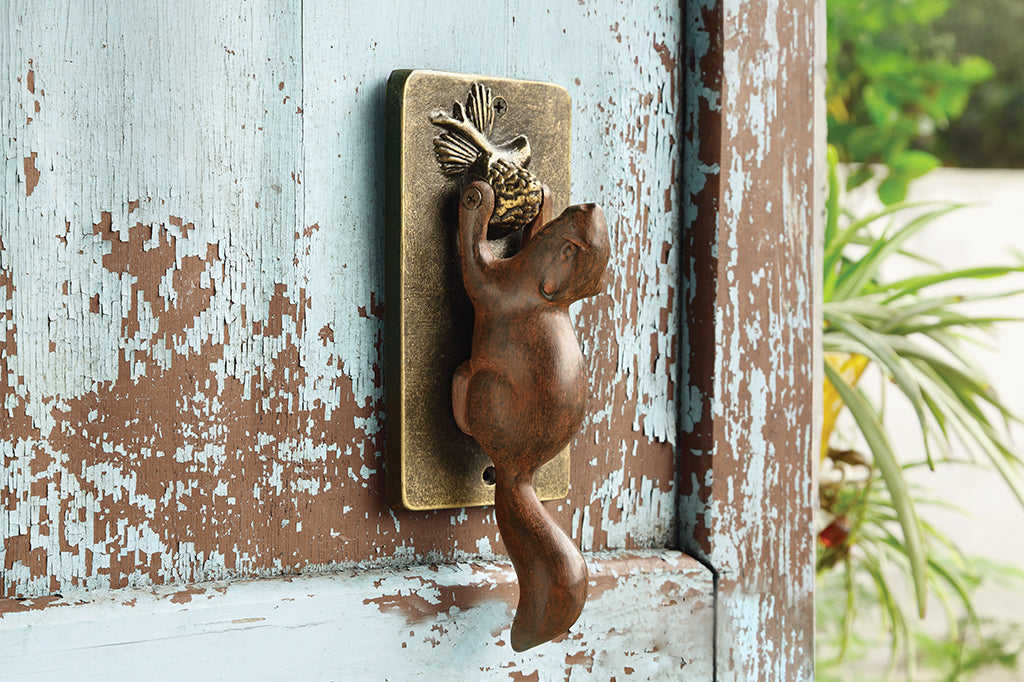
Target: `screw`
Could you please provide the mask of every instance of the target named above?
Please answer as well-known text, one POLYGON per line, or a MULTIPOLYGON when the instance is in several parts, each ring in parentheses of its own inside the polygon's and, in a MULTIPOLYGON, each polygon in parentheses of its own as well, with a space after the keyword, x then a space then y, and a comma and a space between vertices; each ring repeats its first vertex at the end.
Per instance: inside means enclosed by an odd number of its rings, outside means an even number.
POLYGON ((507 103, 505 99, 499 96, 493 99, 492 105, 496 115, 501 116, 506 112, 508 107, 507 103))
POLYGON ((482 194, 477 188, 471 187, 464 192, 463 197, 463 204, 466 209, 475 209, 482 203, 482 194))

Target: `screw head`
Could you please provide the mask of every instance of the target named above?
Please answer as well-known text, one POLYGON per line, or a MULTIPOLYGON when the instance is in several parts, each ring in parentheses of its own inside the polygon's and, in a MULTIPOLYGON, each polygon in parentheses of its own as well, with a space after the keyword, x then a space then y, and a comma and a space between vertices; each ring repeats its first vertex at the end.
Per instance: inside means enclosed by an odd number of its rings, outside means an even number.
POLYGON ((508 106, 506 100, 500 96, 493 99, 492 106, 496 115, 500 116, 504 114, 507 110, 508 106))
POLYGON ((464 192, 462 199, 464 207, 468 209, 475 209, 482 203, 482 195, 478 188, 472 187, 464 192))

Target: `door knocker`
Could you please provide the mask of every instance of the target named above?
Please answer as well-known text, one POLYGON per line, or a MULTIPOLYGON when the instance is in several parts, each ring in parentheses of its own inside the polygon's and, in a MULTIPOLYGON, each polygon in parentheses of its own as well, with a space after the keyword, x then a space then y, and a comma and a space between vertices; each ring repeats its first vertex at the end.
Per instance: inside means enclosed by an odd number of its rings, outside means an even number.
POLYGON ((500 138, 494 131, 496 118, 518 102, 495 92, 482 80, 470 82, 464 105, 456 99, 451 114, 434 111, 429 118, 436 131, 432 143, 436 165, 434 172, 457 182, 457 207, 445 222, 455 234, 454 254, 458 274, 473 311, 470 352, 449 375, 451 416, 458 429, 475 440, 489 458, 498 529, 519 578, 520 594, 511 632, 511 645, 519 652, 561 635, 577 620, 586 599, 588 572, 580 550, 544 509, 533 483, 539 469, 565 450, 584 420, 588 388, 585 361, 568 313, 570 303, 602 292, 610 250, 603 210, 595 204, 570 206, 554 218, 554 198, 540 176, 530 168, 532 153, 529 136, 518 133, 500 138))

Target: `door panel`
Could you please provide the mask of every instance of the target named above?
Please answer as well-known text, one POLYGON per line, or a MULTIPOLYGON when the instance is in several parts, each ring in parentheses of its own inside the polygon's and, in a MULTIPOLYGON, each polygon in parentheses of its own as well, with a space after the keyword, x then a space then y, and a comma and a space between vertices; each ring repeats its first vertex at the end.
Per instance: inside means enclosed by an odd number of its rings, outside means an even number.
MULTIPOLYGON (((261 618, 308 587, 338 611, 325 630, 313 623, 303 670, 314 676, 382 617, 380 651, 418 666, 468 665, 467 624, 489 623, 486 666, 525 678, 677 676, 674 658, 691 661, 694 678, 743 679, 806 679, 811 675, 813 537, 810 532, 815 310, 812 247, 815 223, 816 77, 821 1, 795 0, 774 4, 714 0, 632 5, 616 1, 469 3, 462 2, 190 1, 167 7, 125 1, 40 4, 10 0, 0 27, 1 120, 4 167, 0 205, 0 550, 3 592, 0 620, 12 656, 64 651, 53 661, 79 660, 62 648, 80 624, 102 612, 112 630, 134 621, 219 642, 215 624, 237 604, 261 618), (567 639, 518 657, 503 643, 513 597, 492 508, 415 513, 389 511, 383 482, 383 83, 395 68, 428 68, 557 82, 573 99, 572 200, 604 205, 613 248, 609 292, 572 309, 592 377, 591 413, 573 444, 570 496, 547 507, 588 554, 597 595, 567 639), (390 597, 414 599, 434 561, 481 565, 501 587, 496 595, 477 597, 467 568, 453 607, 411 624, 383 605, 390 597), (181 607, 165 619, 135 621, 131 603, 181 607), (198 599, 177 603, 197 589, 224 596, 204 621, 198 599), (631 640, 608 615, 624 607, 631 640), (198 586, 194 583, 257 577, 277 580, 198 586), (705 569, 672 552, 681 547, 702 559, 705 569)), ((266 649, 254 626, 246 650, 266 649)))
POLYGON ((0 653, 9 679, 157 679, 406 680, 422 678, 450 680, 587 680, 637 677, 645 680, 712 679, 713 619, 711 575, 692 559, 675 551, 624 552, 602 563, 603 570, 593 575, 590 603, 570 634, 528 653, 516 654, 509 648, 507 627, 516 599, 515 574, 508 562, 344 571, 290 579, 205 583, 199 586, 95 591, 75 600, 53 597, 19 603, 25 610, 0 614, 0 653))
POLYGON ((679 8, 634 16, 614 2, 550 11, 537 2, 504 12, 479 11, 467 22, 465 4, 307 3, 188 4, 183 12, 114 2, 43 13, 15 4, 4 57, 9 81, 7 155, 3 265, 7 312, 4 401, 14 427, 5 430, 4 590, 9 597, 38 596, 78 586, 104 587, 279 574, 349 562, 493 557, 503 552, 491 508, 393 514, 382 495, 383 85, 392 68, 422 66, 554 81, 568 87, 574 99, 574 199, 603 203, 615 245, 610 292, 581 306, 575 314, 592 375, 593 413, 574 444, 571 496, 550 507, 585 550, 674 546, 678 193, 676 180, 679 8))

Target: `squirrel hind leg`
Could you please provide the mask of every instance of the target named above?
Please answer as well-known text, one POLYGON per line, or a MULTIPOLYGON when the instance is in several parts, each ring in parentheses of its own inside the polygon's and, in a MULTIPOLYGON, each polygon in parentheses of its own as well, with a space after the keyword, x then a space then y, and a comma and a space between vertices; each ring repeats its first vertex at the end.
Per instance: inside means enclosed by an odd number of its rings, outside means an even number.
POLYGON ((487 366, 470 360, 471 366, 467 368, 467 362, 460 366, 453 379, 453 409, 457 423, 464 432, 474 437, 495 465, 521 453, 521 443, 526 432, 518 405, 517 393, 506 375, 487 366))

